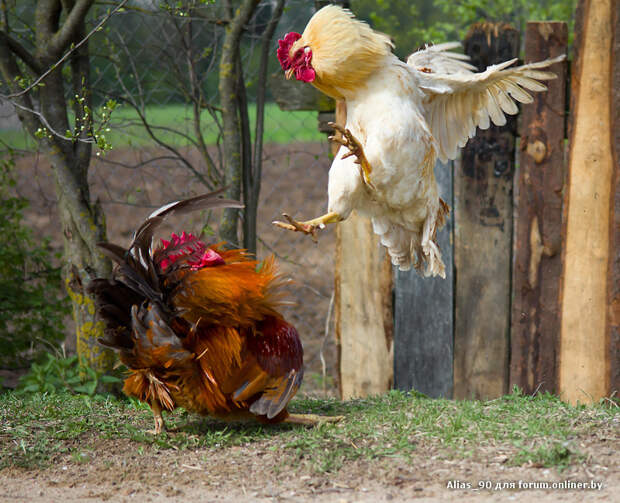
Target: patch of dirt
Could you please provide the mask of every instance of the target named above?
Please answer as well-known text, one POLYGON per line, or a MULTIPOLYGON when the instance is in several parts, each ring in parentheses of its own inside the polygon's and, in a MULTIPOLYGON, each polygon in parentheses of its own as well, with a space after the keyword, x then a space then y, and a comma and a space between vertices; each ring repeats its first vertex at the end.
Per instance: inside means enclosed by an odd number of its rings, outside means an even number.
POLYGON ((617 439, 608 445, 598 440, 582 446, 588 455, 584 463, 561 472, 532 466, 514 467, 504 465, 505 458, 490 453, 488 459, 453 460, 439 454, 437 449, 423 442, 410 462, 397 459, 379 460, 358 460, 346 463, 337 473, 318 473, 304 463, 295 460, 277 438, 243 446, 224 449, 199 449, 191 451, 160 450, 153 446, 138 447, 133 443, 121 440, 97 440, 91 458, 78 463, 69 456, 57 459, 53 467, 42 471, 28 471, 9 469, 0 472, 0 501, 54 502, 59 501, 163 502, 170 501, 232 502, 244 501, 261 502, 281 501, 311 502, 385 502, 454 500, 467 501, 615 501, 620 487, 620 443, 617 439), (602 489, 535 489, 541 484, 564 483, 603 483, 602 489), (516 489, 508 488, 513 482, 516 489), (491 489, 483 488, 491 483, 491 489))

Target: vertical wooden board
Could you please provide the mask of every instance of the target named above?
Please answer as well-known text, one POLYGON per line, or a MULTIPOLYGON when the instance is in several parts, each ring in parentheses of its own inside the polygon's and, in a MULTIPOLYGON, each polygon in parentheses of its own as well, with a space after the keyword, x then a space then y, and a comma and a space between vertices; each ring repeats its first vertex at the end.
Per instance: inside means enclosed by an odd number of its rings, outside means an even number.
MULTIPOLYGON (((566 62, 560 62, 549 68, 558 78, 547 82, 548 92, 534 94, 534 103, 522 107, 520 155, 520 166, 515 184, 515 229, 513 249, 513 296, 511 330, 510 384, 520 386, 528 395, 537 390, 557 392, 557 375, 556 364, 559 340, 560 322, 559 292, 562 267, 562 197, 565 170, 564 157, 564 143, 566 96, 566 62)), ((567 53, 568 30, 566 23, 552 22, 529 22, 526 29, 525 60, 532 63, 567 53)))
MULTIPOLYGON (((463 150, 461 168, 455 171, 454 186, 455 210, 455 286, 454 397, 458 399, 469 398, 495 398, 507 392, 509 343, 511 280, 512 198, 516 121, 513 116, 505 126, 479 131, 463 150)), ((472 63, 482 71, 488 66, 518 56, 519 32, 508 25, 484 23, 472 26, 465 40, 465 52, 472 57, 472 63)))
MULTIPOLYGON (((453 278, 453 210, 445 225, 438 235, 438 242, 446 268, 446 278, 423 278, 415 270, 403 271, 394 268, 394 385, 397 389, 406 390, 414 389, 428 396, 451 398, 453 391, 453 309, 454 305, 453 278)), ((440 195, 452 208, 453 204, 452 175, 453 163, 443 164, 438 161, 435 170, 440 195)))
POLYGON ((612 216, 610 220, 611 227, 610 229, 611 235, 609 253, 609 267, 607 341, 610 365, 608 391, 610 395, 615 392, 615 396, 620 395, 620 9, 615 8, 613 27, 612 88, 612 117, 614 134, 612 138, 612 148, 614 164, 614 177, 612 187, 612 216))
MULTIPOLYGON (((334 304, 336 340, 337 340, 340 395, 344 399, 374 395, 389 390, 393 382, 392 329, 393 324, 392 307, 392 284, 391 265, 385 249, 373 231, 370 220, 353 212, 348 219, 338 224, 335 267, 335 295, 334 304)), ((337 101, 336 106, 336 122, 343 125, 346 121, 346 107, 344 101, 337 101)), ((332 147, 334 156, 340 146, 334 142, 332 147)))
POLYGON ((338 226, 336 265, 338 286, 335 302, 338 307, 337 322, 337 338, 339 342, 339 366, 341 398, 345 399, 370 396, 390 390, 393 380, 392 348, 391 277, 391 266, 385 249, 374 234, 370 220, 354 213, 338 226))
POLYGON ((576 51, 571 84, 571 126, 567 186, 564 203, 565 221, 565 245, 561 299, 561 331, 559 373, 560 396, 573 403, 597 401, 608 392, 610 363, 607 342, 609 265, 612 261, 610 255, 610 239, 613 173, 611 99, 612 39, 615 1, 611 0, 581 1, 577 12, 576 51))

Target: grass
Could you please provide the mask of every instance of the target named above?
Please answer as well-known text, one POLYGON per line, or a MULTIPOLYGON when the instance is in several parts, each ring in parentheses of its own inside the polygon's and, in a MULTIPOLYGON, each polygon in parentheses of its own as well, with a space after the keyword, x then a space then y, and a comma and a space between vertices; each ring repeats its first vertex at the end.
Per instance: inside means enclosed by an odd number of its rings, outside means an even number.
MULTIPOLYGON (((264 143, 286 144, 294 141, 311 142, 324 140, 325 136, 317 130, 317 113, 310 111, 283 112, 275 103, 268 103, 265 110, 264 143)), ((151 124, 158 137, 175 147, 191 145, 190 139, 169 130, 176 130, 195 140, 191 118, 191 109, 184 105, 172 105, 150 106, 146 109, 146 119, 151 124)), ((130 107, 119 106, 112 112, 111 131, 105 135, 113 148, 143 147, 155 145, 143 126, 136 112, 130 107)), ((34 142, 23 130, 0 130, 0 145, 4 143, 14 149, 25 150, 36 148, 34 142)), ((204 111, 201 115, 201 130, 207 145, 217 144, 218 136, 218 128, 208 112, 204 111)), ((250 104, 249 111, 251 132, 254 133, 256 112, 256 105, 250 104)))
POLYGON ((341 468, 346 462, 361 458, 372 460, 394 457, 410 459, 420 444, 430 447, 445 457, 470 458, 482 454, 487 458, 500 453, 507 455, 507 464, 517 465, 527 463, 564 468, 584 458, 579 449, 579 437, 607 431, 617 431, 618 407, 614 404, 585 407, 573 407, 548 394, 531 397, 515 393, 489 402, 434 400, 417 394, 394 391, 381 396, 345 402, 307 398, 294 400, 290 408, 291 412, 346 416, 343 421, 335 425, 327 424, 307 429, 288 425, 266 426, 254 423, 226 424, 180 411, 165 417, 171 432, 155 437, 146 432, 152 425, 152 413, 143 403, 110 397, 36 394, 20 396, 10 392, 0 396, 0 469, 14 465, 31 469, 48 465, 62 456, 69 456, 74 464, 88 461, 99 439, 129 439, 139 452, 149 445, 160 449, 221 449, 242 445, 273 449, 310 467, 316 472, 333 472, 341 468))

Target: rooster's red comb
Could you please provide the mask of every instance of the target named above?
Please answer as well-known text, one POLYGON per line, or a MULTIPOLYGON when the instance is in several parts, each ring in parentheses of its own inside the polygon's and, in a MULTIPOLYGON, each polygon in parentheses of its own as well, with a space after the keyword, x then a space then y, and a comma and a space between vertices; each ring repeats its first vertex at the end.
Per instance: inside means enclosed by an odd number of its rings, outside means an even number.
POLYGON ((290 32, 285 35, 284 39, 280 39, 278 42, 279 46, 277 50, 277 56, 283 70, 288 70, 291 66, 292 63, 289 56, 290 48, 301 36, 299 33, 294 32, 290 32))

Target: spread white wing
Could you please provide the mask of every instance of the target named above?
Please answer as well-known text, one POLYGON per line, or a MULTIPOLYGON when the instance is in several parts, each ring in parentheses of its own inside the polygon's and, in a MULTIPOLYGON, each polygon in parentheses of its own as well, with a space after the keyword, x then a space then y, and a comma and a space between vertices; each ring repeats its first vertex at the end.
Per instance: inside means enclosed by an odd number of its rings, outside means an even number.
POLYGON ((554 79, 556 75, 543 69, 564 59, 564 55, 556 58, 512 68, 507 68, 516 63, 516 59, 488 67, 483 73, 471 73, 472 66, 464 62, 469 58, 461 54, 445 51, 459 46, 458 42, 429 47, 413 54, 408 58, 407 63, 416 70, 418 84, 426 96, 423 106, 430 129, 439 146, 438 155, 442 161, 455 158, 459 147, 465 146, 467 140, 475 135, 476 127, 487 129, 491 123, 500 126, 506 124, 505 114, 513 115, 519 112, 516 102, 529 103, 534 100, 527 91, 544 91, 548 88, 539 81, 554 79))

